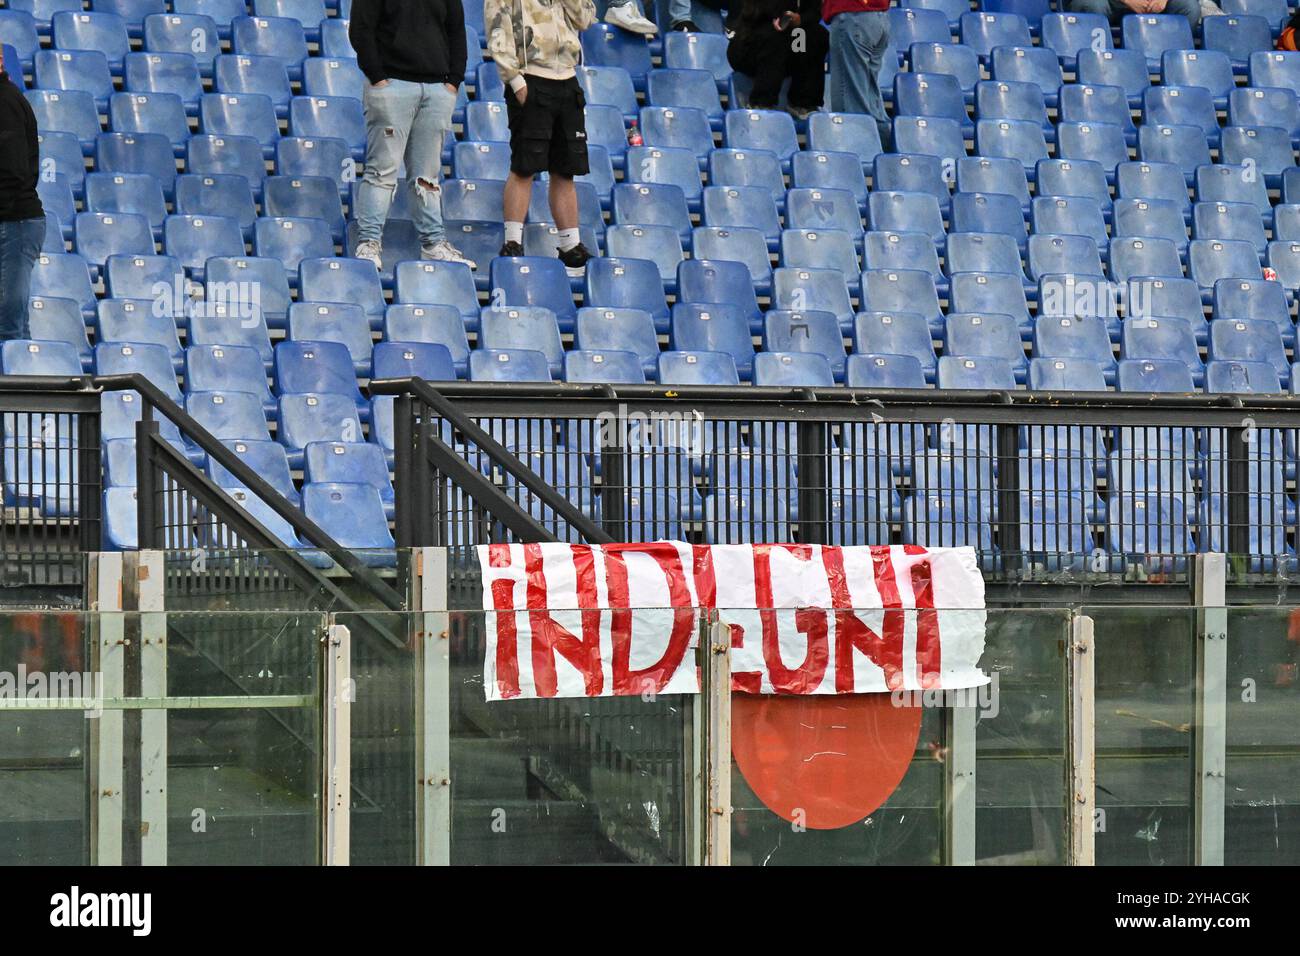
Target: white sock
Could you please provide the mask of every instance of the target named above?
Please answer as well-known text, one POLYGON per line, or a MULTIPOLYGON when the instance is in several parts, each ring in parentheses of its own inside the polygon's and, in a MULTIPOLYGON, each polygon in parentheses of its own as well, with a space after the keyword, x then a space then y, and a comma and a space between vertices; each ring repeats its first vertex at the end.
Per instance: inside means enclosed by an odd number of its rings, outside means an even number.
POLYGON ((560 251, 567 251, 577 245, 580 241, 579 229, 575 226, 574 228, 559 230, 557 246, 560 251))
POLYGON ((518 222, 506 221, 504 225, 505 229, 505 241, 522 243, 523 233, 523 222, 518 222))

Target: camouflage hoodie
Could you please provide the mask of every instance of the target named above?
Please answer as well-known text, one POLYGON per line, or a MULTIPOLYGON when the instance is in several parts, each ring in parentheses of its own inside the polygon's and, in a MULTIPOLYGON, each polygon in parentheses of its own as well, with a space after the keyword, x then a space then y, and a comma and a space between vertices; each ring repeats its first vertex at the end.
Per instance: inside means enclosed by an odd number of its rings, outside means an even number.
POLYGON ((593 0, 484 0, 484 16, 488 37, 488 48, 503 83, 516 86, 512 81, 522 73, 552 79, 566 79, 575 75, 575 68, 581 57, 579 33, 596 22, 596 12, 593 0))

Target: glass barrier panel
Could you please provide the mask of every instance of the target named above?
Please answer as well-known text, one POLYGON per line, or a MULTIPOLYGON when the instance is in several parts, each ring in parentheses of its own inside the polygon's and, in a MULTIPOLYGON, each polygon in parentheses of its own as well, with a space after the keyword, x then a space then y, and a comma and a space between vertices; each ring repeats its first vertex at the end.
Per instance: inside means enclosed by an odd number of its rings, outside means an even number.
POLYGON ((1079 611, 1094 619, 1096 703, 1096 860, 1099 865, 1190 865, 1193 859, 1192 837, 1196 610, 1188 607, 1089 606, 1079 611))

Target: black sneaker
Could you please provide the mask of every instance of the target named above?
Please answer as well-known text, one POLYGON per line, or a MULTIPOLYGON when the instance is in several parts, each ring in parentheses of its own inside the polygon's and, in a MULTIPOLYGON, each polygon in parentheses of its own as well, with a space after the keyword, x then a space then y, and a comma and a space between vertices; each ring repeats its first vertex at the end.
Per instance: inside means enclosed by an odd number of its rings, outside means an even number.
POLYGON ((673 22, 669 30, 677 32, 701 32, 699 27, 690 20, 684 20, 673 22))
POLYGON ((585 268, 587 263, 594 255, 580 242, 569 250, 557 251, 558 258, 562 261, 567 269, 574 272, 580 272, 585 268))
POLYGON ((505 241, 497 254, 503 257, 520 257, 525 255, 524 249, 521 243, 516 241, 505 241))

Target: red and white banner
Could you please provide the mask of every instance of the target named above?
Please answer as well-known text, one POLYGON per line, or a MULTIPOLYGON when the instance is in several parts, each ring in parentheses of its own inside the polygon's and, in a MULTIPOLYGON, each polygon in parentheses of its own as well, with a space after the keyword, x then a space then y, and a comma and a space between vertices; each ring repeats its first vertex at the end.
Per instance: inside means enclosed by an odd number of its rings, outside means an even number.
POLYGON ((926 549, 914 546, 840 547, 809 545, 691 545, 680 541, 602 546, 555 543, 479 546, 487 634, 484 679, 487 699, 699 693, 694 653, 699 608, 714 608, 731 633, 733 690, 769 694, 843 694, 975 687, 989 682, 977 665, 985 644, 984 583, 973 548, 926 549))

